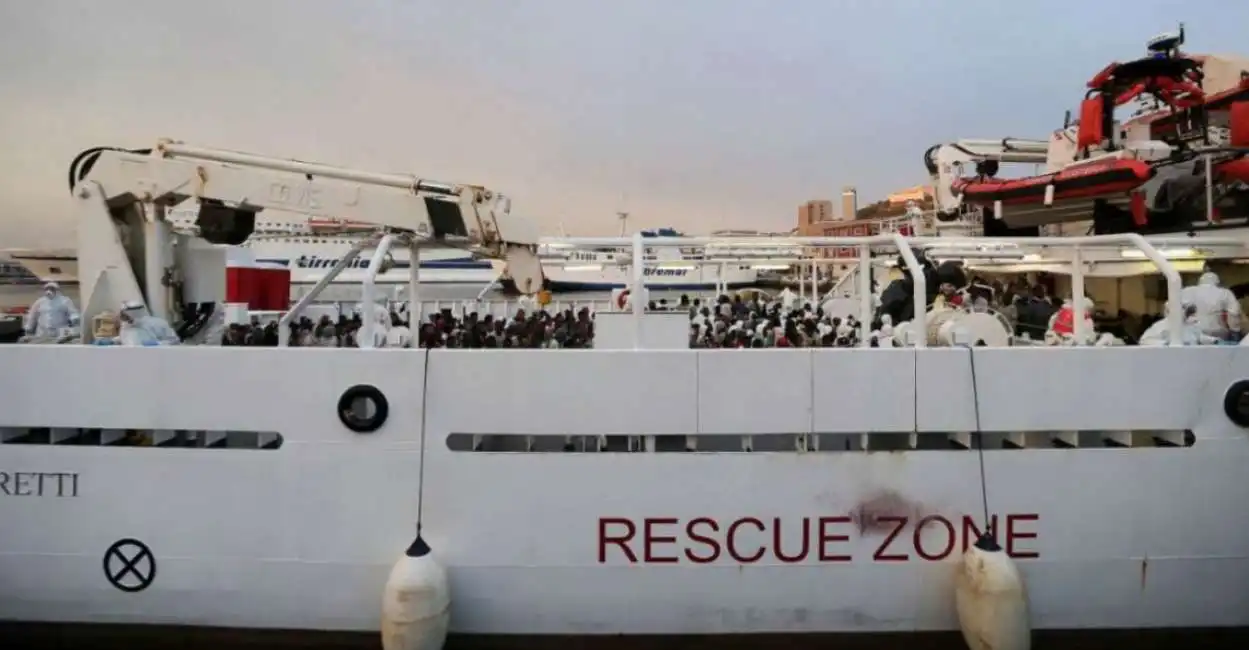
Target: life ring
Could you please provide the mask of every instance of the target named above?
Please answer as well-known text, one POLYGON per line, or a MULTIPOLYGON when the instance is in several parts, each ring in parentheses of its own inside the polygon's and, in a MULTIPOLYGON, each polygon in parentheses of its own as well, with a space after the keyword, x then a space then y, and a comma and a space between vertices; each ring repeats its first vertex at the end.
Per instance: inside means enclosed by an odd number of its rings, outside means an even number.
POLYGON ((376 387, 369 385, 355 385, 344 391, 337 404, 339 418, 345 427, 356 433, 372 433, 381 428, 387 420, 389 408, 388 401, 384 394, 376 387), (356 415, 353 411, 356 401, 361 398, 371 401, 374 407, 374 411, 370 416, 364 417, 356 415))
POLYGON ((1240 380, 1235 382, 1227 389, 1223 403, 1224 412, 1231 422, 1243 428, 1249 428, 1249 380, 1240 380))
POLYGON ((618 309, 625 310, 627 305, 629 296, 631 291, 630 289, 625 289, 617 295, 616 302, 618 309))

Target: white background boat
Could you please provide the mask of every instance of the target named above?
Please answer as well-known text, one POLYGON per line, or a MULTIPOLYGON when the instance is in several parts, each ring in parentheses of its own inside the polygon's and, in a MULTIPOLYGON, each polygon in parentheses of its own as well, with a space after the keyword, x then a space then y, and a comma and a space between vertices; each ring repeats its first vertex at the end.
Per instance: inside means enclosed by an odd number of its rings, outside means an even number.
MULTIPOLYGON (((551 291, 601 291, 626 287, 632 284, 632 253, 626 250, 613 249, 583 250, 550 245, 543 250, 543 271, 551 291)), ((694 250, 665 249, 647 249, 645 274, 648 287, 653 290, 706 291, 722 286, 732 289, 751 286, 757 282, 759 269, 748 263, 716 265, 699 264, 703 259, 702 251, 694 250)), ((674 229, 661 229, 642 231, 643 237, 671 237, 680 236, 674 229)))
MULTIPOLYGON (((292 272, 292 284, 313 284, 320 280, 351 248, 357 240, 346 236, 289 235, 285 236, 266 235, 253 237, 244 246, 254 251, 257 261, 286 266, 292 272)), ((420 261, 420 274, 422 283, 437 284, 464 284, 485 285, 493 281, 496 274, 488 260, 475 260, 467 251, 451 248, 422 249, 420 261)), ((390 258, 389 269, 378 275, 376 281, 380 284, 408 283, 410 260, 407 250, 397 247, 389 253, 390 258)), ((370 259, 370 253, 365 250, 335 281, 339 283, 358 283, 364 279, 370 259)))
MULTIPOLYGON (((243 246, 254 251, 257 261, 280 265, 291 269, 293 285, 315 284, 361 237, 375 229, 370 225, 340 220, 313 219, 304 221, 289 219, 258 219, 255 233, 243 246)), ((421 282, 431 284, 463 284, 483 286, 492 282, 497 274, 489 261, 474 259, 469 252, 453 248, 431 248, 423 250, 420 262, 421 282)), ((55 281, 64 285, 79 282, 77 256, 73 250, 10 250, 3 253, 27 269, 43 282, 55 281)), ((377 277, 378 284, 408 283, 410 262, 406 249, 396 249, 391 254, 389 268, 377 277)), ((364 278, 370 254, 366 251, 337 279, 337 283, 357 284, 364 278)), ((171 213, 171 221, 177 229, 194 225, 195 213, 182 210, 171 213)))

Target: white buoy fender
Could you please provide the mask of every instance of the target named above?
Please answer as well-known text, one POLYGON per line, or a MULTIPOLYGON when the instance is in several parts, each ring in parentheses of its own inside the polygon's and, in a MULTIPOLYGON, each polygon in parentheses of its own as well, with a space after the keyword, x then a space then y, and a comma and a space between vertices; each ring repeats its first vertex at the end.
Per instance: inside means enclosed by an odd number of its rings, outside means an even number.
POLYGON ((964 553, 955 581, 956 608, 963 637, 970 650, 1031 650, 1031 633, 1027 596, 1024 583, 1016 565, 990 535, 985 535, 964 553))
POLYGON ((445 643, 449 625, 450 607, 450 590, 445 570, 434 557, 429 547, 419 535, 414 542, 393 566, 384 589, 381 628, 383 650, 441 650, 445 643))

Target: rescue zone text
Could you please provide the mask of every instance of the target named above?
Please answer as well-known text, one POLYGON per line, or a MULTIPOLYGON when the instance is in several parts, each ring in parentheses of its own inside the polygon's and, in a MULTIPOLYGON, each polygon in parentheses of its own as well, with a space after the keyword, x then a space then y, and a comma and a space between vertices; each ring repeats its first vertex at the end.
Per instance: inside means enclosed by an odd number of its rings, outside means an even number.
MULTIPOLYGON (((626 561, 631 564, 711 564, 725 559, 735 564, 823 562, 850 562, 863 558, 878 562, 939 561, 966 551, 982 534, 983 523, 973 516, 949 517, 934 514, 921 517, 879 515, 867 528, 850 516, 803 517, 800 522, 771 518, 741 517, 736 519, 656 517, 640 519, 604 517, 598 519, 598 563, 626 561)), ((991 517, 990 525, 998 542, 1011 557, 1023 559, 1039 558, 1039 552, 1029 546, 1027 540, 1037 540, 1038 513, 1015 513, 991 517)))

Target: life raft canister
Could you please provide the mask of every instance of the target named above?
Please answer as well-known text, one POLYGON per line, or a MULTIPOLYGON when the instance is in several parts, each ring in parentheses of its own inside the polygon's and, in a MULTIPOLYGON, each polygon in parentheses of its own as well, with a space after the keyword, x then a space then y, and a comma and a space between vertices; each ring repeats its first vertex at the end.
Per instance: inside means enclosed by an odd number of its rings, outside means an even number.
POLYGON ((1074 310, 1072 306, 1064 305, 1059 311, 1052 328, 1055 333, 1063 335, 1074 335, 1074 310))

